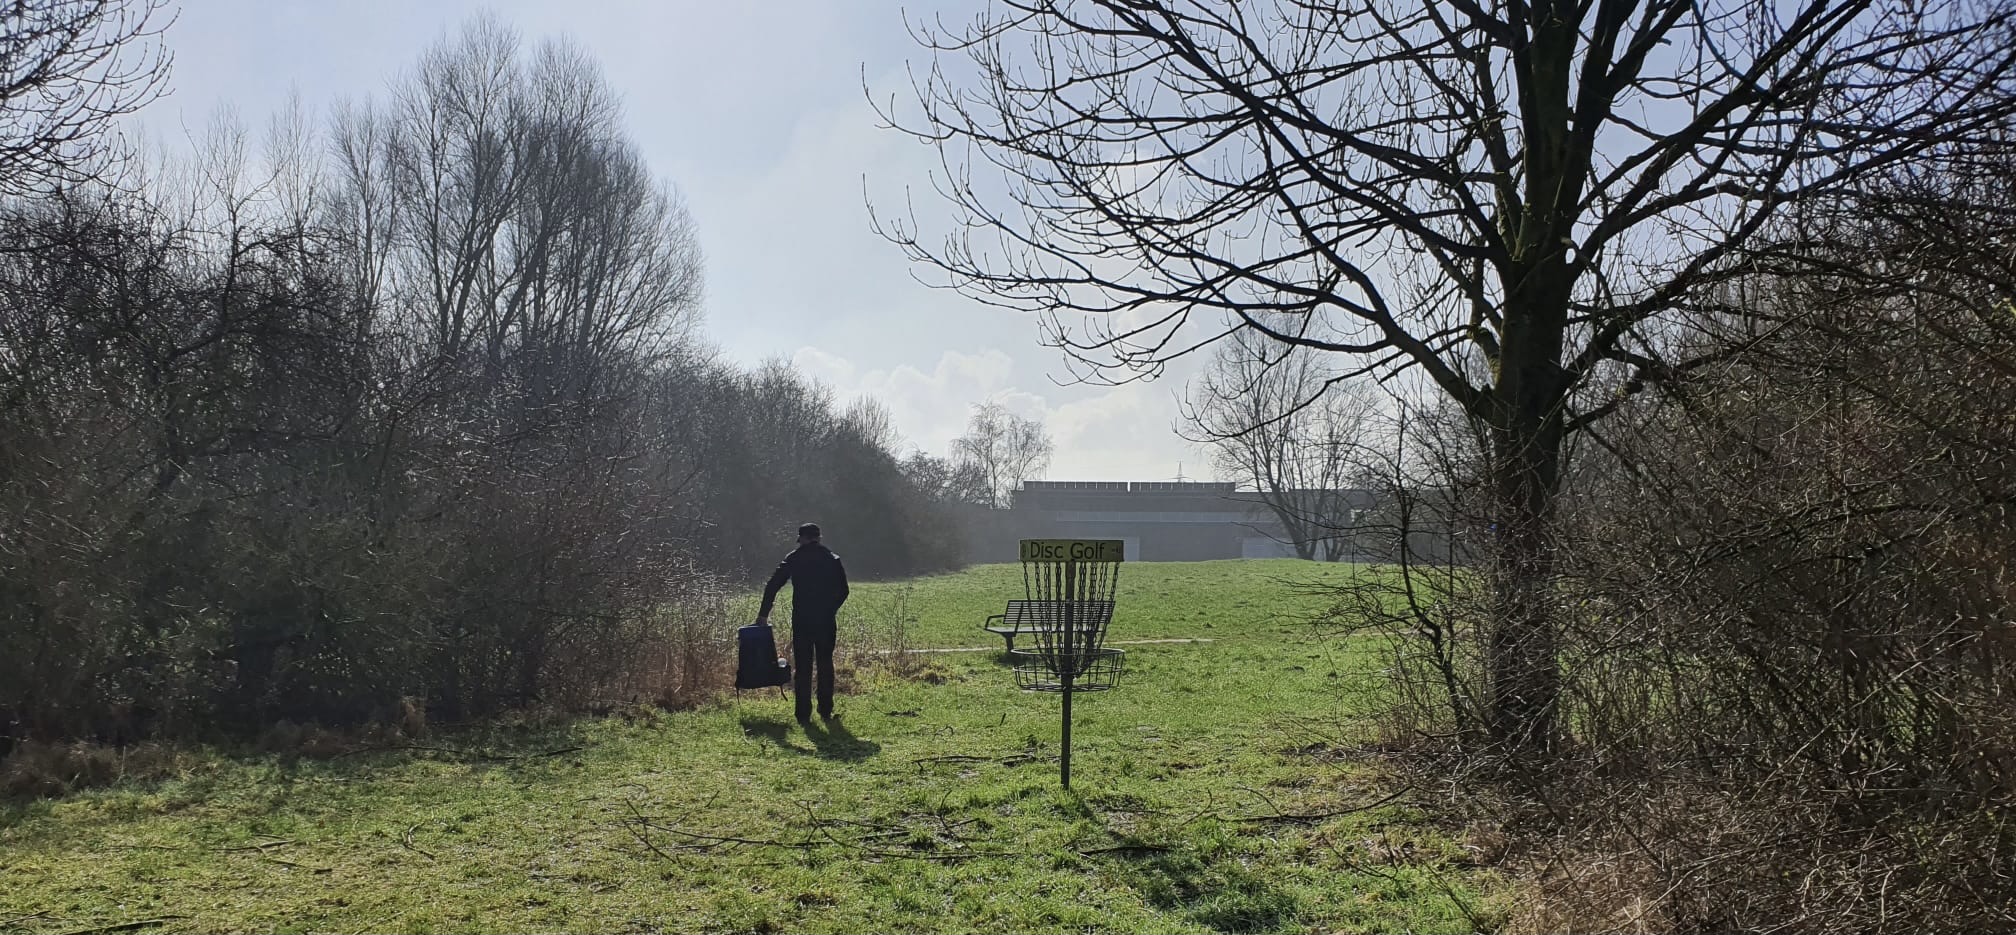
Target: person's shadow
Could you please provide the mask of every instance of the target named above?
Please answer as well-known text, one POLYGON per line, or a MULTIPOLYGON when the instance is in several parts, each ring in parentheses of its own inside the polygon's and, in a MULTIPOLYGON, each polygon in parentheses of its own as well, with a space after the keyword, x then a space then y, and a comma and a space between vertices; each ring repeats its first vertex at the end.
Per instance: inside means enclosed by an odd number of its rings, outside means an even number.
POLYGON ((858 737, 849 731, 844 721, 839 719, 827 720, 822 719, 810 722, 805 727, 805 733, 815 746, 817 755, 825 758, 846 761, 858 761, 877 754, 881 749, 879 743, 858 737))
POLYGON ((803 754, 812 754, 818 751, 793 742, 791 736, 794 726, 790 721, 768 717, 746 715, 740 718, 740 725, 746 737, 758 740, 766 740, 787 751, 803 754))
POLYGON ((800 754, 809 754, 842 761, 857 761, 877 754, 881 750, 879 743, 855 736, 841 720, 815 720, 803 726, 804 735, 814 745, 809 748, 793 741, 793 735, 799 727, 794 722, 769 717, 743 716, 739 722, 746 737, 772 742, 781 749, 800 754))

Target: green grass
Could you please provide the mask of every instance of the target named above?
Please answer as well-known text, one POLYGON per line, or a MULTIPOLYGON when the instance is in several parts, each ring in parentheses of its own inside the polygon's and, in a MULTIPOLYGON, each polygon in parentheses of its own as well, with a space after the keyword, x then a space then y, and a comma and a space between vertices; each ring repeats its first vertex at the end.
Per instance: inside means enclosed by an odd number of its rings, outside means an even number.
MULTIPOLYGON (((63 932, 161 918, 163 930, 384 931, 1463 931, 1494 920, 1501 886, 1406 798, 1352 812, 1391 793, 1373 767, 1327 753, 1345 728, 1349 647, 1322 638, 1306 621, 1322 604, 1289 585, 1353 573, 1350 568, 1278 561, 1126 565, 1111 640, 1203 637, 1212 641, 1129 646, 1126 679, 1117 691, 1077 698, 1072 791, 1057 788, 1058 698, 1015 692, 997 651, 930 654, 904 678, 861 655, 835 727, 800 729, 777 691, 752 694, 700 711, 578 721, 556 729, 492 729, 427 742, 464 751, 535 755, 502 761, 423 751, 379 752, 327 760, 213 757, 183 779, 0 807, 0 930, 63 932)), ((1016 566, 990 566, 909 583, 858 586, 846 629, 859 642, 941 647, 1000 646, 977 623, 1022 589, 1016 566), (893 632, 897 596, 916 620, 893 632)))

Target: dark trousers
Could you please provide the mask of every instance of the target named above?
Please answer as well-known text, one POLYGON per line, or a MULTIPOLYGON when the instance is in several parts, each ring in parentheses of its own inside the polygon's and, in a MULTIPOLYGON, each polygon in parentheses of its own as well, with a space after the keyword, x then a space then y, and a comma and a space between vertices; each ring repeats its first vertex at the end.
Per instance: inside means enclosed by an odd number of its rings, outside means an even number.
POLYGON ((792 635, 796 713, 799 719, 808 719, 813 711, 813 667, 817 665, 817 694, 818 710, 821 715, 830 715, 833 710, 834 679, 832 658, 838 627, 831 623, 823 625, 794 622, 792 635))

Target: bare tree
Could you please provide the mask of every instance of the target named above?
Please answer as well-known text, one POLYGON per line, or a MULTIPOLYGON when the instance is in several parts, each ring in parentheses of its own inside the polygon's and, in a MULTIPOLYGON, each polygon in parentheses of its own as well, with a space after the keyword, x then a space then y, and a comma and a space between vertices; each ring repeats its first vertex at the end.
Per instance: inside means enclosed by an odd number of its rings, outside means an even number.
POLYGON ((1207 372, 1194 384, 1186 414, 1189 439, 1208 445, 1218 477, 1244 485, 1284 529, 1286 541, 1300 558, 1336 561, 1349 557, 1356 510, 1366 505, 1349 491, 1373 434, 1374 400, 1356 383, 1329 384, 1314 355, 1300 354, 1255 332, 1242 332, 1218 344, 1207 372))
POLYGON ((902 442, 901 434, 895 425, 893 416, 888 407, 873 397, 863 396, 848 404, 842 415, 842 423, 848 426, 864 440, 885 451, 895 451, 902 442))
MULTIPOLYGON (((1008 0, 964 31, 920 30, 937 63, 916 82, 917 117, 886 111, 887 120, 939 145, 956 234, 928 242, 912 220, 881 220, 883 232, 971 297, 1041 314, 1050 340, 1104 379, 1132 379, 1225 335, 1249 330, 1294 349, 1349 356, 1338 377, 1418 371, 1488 433, 1491 733, 1512 750, 1544 753, 1556 739, 1559 692, 1552 536, 1565 442, 1635 391, 1713 360, 1662 356, 1660 332, 1712 282, 1743 268, 1786 204, 1854 188, 1903 161, 1973 159, 2015 116, 2016 39, 2008 6, 1961 0, 1728 0, 1704 4, 1679 0, 1349 0, 1343 3, 1008 0)), ((1804 253, 1795 237, 1778 256, 1795 264, 1804 253)))
POLYGON ((87 177, 108 152, 103 137, 114 121, 141 108, 161 94, 172 56, 158 40, 167 23, 161 16, 168 0, 12 0, 0 6, 0 193, 19 195, 87 177))
POLYGON ((416 357, 496 381, 522 382, 535 408, 594 394, 620 358, 659 353, 685 336, 697 318, 701 261, 690 218, 672 192, 658 184, 621 130, 619 101, 593 62, 574 46, 547 40, 526 55, 515 32, 491 18, 477 18, 457 37, 431 48, 382 109, 358 105, 339 112, 335 130, 341 203, 334 213, 366 251, 360 261, 363 282, 384 292, 374 297, 411 341, 416 357))
POLYGON ((985 476, 975 464, 937 457, 917 449, 901 462, 901 469, 911 486, 932 503, 980 506, 988 503, 989 495, 985 476))
POLYGON ((975 405, 966 434, 953 441, 954 478, 969 473, 975 476, 985 493, 985 504, 990 507, 1006 507, 1014 491, 1026 480, 1039 477, 1047 468, 1055 447, 1040 421, 1017 416, 997 402, 975 405))

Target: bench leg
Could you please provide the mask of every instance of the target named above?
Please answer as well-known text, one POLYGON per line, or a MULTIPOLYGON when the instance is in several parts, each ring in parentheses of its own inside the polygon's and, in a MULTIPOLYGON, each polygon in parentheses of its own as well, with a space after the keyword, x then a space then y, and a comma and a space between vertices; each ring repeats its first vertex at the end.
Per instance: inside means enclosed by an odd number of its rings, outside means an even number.
POLYGON ((1011 653, 1013 652, 1014 634, 1005 634, 1004 638, 1006 642, 1006 652, 1011 653))

